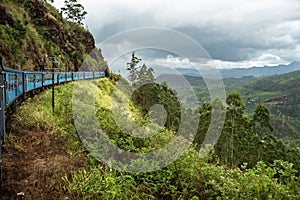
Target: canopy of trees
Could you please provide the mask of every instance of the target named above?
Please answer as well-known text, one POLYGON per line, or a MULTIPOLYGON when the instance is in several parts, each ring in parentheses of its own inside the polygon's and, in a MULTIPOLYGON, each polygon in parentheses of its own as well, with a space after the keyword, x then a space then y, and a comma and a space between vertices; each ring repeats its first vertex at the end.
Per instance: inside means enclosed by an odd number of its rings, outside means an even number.
POLYGON ((66 13, 66 18, 70 20, 79 24, 84 24, 81 22, 85 19, 85 15, 88 13, 84 10, 84 8, 81 4, 77 3, 77 0, 65 0, 64 3, 65 3, 65 7, 61 8, 61 9, 65 15, 66 13))

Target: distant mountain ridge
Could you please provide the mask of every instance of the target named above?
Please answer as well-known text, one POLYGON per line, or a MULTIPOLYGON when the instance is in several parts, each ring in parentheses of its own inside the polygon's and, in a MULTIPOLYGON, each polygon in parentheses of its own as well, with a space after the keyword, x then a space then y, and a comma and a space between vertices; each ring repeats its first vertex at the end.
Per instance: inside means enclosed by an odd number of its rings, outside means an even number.
MULTIPOLYGON (((247 76, 259 77, 275 75, 279 74, 283 74, 295 71, 300 70, 300 62, 292 62, 291 64, 287 65, 280 65, 272 67, 268 66, 260 67, 242 68, 226 69, 221 69, 219 70, 223 78, 239 78, 247 76)), ((199 76, 199 74, 197 70, 189 68, 176 68, 176 72, 177 71, 184 75, 193 76, 199 76)))

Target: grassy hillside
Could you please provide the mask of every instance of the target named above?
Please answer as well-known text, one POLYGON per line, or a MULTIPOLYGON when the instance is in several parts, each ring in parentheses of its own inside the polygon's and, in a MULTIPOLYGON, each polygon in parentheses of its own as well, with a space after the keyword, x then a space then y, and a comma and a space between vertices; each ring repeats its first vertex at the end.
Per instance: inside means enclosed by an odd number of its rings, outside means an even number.
MULTIPOLYGON (((153 172, 143 173, 132 173, 119 171, 95 160, 89 157, 85 168, 73 173, 71 177, 65 177, 65 187, 69 192, 77 197, 84 199, 214 199, 218 198, 223 199, 251 199, 255 198, 260 199, 269 199, 267 198, 280 199, 284 198, 291 199, 297 199, 299 190, 298 185, 298 179, 295 174, 296 170, 292 169, 294 165, 281 161, 275 161, 271 164, 267 164, 260 162, 252 168, 247 167, 247 164, 229 169, 225 166, 220 166, 217 162, 213 162, 212 157, 200 158, 196 146, 192 145, 180 158, 162 169, 153 172), (288 179, 284 179, 283 174, 287 175, 288 179)), ((168 144, 175 137, 175 133, 169 129, 164 129, 160 131, 155 135, 149 138, 141 139, 130 136, 125 132, 126 124, 122 127, 114 121, 125 112, 127 120, 134 121, 140 125, 147 125, 148 118, 143 116, 139 108, 135 108, 133 104, 129 108, 122 107, 126 104, 122 104, 118 108, 118 113, 113 113, 111 101, 113 95, 115 102, 127 102, 130 98, 124 91, 118 89, 114 92, 114 83, 102 78, 93 90, 96 91, 96 113, 100 127, 105 131, 105 135, 110 138, 110 142, 129 152, 136 152, 141 155, 161 148, 168 144)), ((155 168, 156 162, 154 159, 150 167, 142 158, 137 164, 140 166, 155 168)), ((128 167, 136 166, 136 162, 132 160, 128 167)))
MULTIPOLYGON (((78 68, 82 62, 86 57, 95 47, 94 39, 91 33, 78 24, 64 20, 58 10, 43 0, 20 0, 16 1, 12 0, 2 0, 0 3, 0 54, 4 59, 4 65, 10 68, 32 70, 39 70, 39 65, 47 66, 51 66, 51 61, 48 57, 55 56, 56 67, 59 62, 61 69, 74 70, 78 70, 78 68)), ((97 53, 98 55, 98 62, 100 66, 107 67, 106 63, 104 61, 100 49, 97 53)))
MULTIPOLYGON (((193 145, 177 161, 158 171, 146 173, 133 173, 118 171, 96 160, 87 153, 76 135, 75 129, 73 125, 73 116, 71 100, 73 93, 73 84, 56 87, 56 106, 54 118, 51 112, 51 91, 47 91, 23 103, 10 120, 9 134, 4 154, 4 181, 0 199, 16 199, 21 197, 25 199, 167 199, 251 199, 299 199, 299 179, 291 163, 276 161, 272 164, 266 164, 260 161, 254 168, 249 168, 246 164, 230 169, 212 162, 212 157, 200 158, 199 153, 193 145)), ((144 153, 158 149, 168 143, 174 137, 174 133, 165 129, 154 136, 143 140, 139 143, 133 140, 133 137, 128 137, 114 122, 111 110, 112 106, 111 101, 113 88, 116 83, 106 79, 90 82, 96 93, 96 113, 99 125, 104 129, 111 142, 129 151, 144 153)), ((138 109, 134 109, 133 104, 129 110, 119 109, 121 113, 125 112, 129 120, 135 120, 138 124, 145 122, 138 109)), ((120 90, 116 90, 114 100, 125 100, 129 97, 120 90)))

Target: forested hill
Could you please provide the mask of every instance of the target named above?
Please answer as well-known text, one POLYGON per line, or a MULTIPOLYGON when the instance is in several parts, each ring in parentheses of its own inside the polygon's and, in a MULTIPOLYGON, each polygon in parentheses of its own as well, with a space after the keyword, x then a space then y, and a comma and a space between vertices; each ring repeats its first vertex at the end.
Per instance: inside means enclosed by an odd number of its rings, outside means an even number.
MULTIPOLYGON (((276 137, 287 139, 300 144, 300 127, 299 123, 300 115, 300 70, 288 73, 259 78, 252 77, 232 78, 225 78, 223 79, 226 89, 226 93, 228 94, 234 91, 240 92, 243 102, 246 106, 245 112, 251 115, 257 106, 261 104, 265 105, 269 109, 271 116, 271 122, 274 129, 273 133, 276 137)), ((185 76, 189 83, 194 87, 201 102, 209 101, 209 93, 203 78, 192 76, 185 76)), ((177 76, 175 75, 171 75, 173 76, 171 80, 176 80, 177 76)))
MULTIPOLYGON (((40 0, 0 0, 0 54, 4 59, 4 65, 10 68, 29 70, 39 70, 38 65, 49 66, 50 61, 49 57, 55 56, 55 62, 60 63, 60 69, 77 70, 87 54, 89 54, 95 47, 95 42, 91 33, 83 28, 80 24, 63 19, 61 13, 47 2, 40 0)), ((101 66, 107 67, 100 50, 97 52, 99 60, 101 66)))
POLYGON ((291 139, 299 144, 300 142, 300 128, 299 124, 300 114, 300 71, 296 71, 290 73, 279 75, 272 76, 259 79, 253 81, 243 85, 243 86, 238 88, 243 96, 248 108, 253 109, 255 105, 262 104, 266 105, 269 109, 271 114, 273 115, 272 119, 272 123, 274 127, 274 134, 278 137, 283 138, 287 138, 291 139))
POLYGON ((265 102, 266 104, 275 105, 281 104, 285 106, 285 110, 281 110, 287 115, 299 118, 300 116, 298 112, 295 112, 300 109, 294 107, 297 105, 300 103, 300 71, 296 71, 290 73, 262 78, 251 82, 248 84, 244 85, 246 95, 253 98, 253 100, 261 102, 265 102), (262 95, 258 96, 256 95, 260 93, 268 93, 267 97, 262 95), (293 106, 293 109, 289 109, 290 106, 293 106))

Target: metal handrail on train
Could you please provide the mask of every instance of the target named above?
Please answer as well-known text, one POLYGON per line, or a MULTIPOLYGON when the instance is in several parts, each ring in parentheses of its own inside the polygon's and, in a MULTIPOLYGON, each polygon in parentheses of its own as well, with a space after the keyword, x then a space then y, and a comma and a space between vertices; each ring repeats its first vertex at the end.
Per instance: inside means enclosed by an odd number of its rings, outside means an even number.
POLYGON ((94 79, 101 78, 105 76, 105 72, 94 72, 89 71, 77 72, 42 72, 38 71, 32 72, 21 71, 5 68, 2 63, 2 59, 0 56, 0 121, 0 186, 2 179, 2 155, 3 147, 5 140, 5 122, 6 110, 9 108, 19 100, 25 99, 26 95, 31 92, 39 90, 50 86, 64 83, 73 81, 82 80, 94 79), (51 76, 54 75, 54 77, 51 76))

